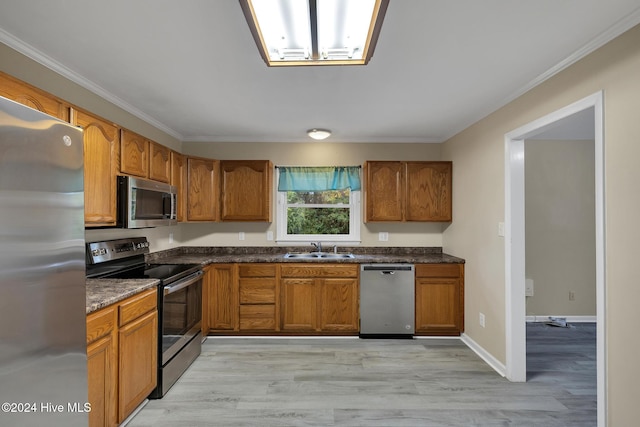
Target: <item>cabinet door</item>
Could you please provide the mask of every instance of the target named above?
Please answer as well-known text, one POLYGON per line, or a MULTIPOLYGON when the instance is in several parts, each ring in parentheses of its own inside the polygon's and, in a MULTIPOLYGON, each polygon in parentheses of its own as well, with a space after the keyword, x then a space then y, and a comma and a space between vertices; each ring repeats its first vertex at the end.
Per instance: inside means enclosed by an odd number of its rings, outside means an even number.
POLYGON ((287 278, 282 280, 281 289, 281 329, 292 331, 314 331, 318 329, 318 321, 317 316, 319 299, 317 293, 318 286, 315 279, 307 278, 287 278))
POLYGON ((272 170, 272 165, 270 161, 220 161, 221 179, 221 221, 271 221, 272 170))
POLYGON ((171 177, 170 184, 176 187, 177 197, 177 222, 183 222, 186 220, 186 210, 187 188, 187 167, 185 158, 182 154, 172 151, 171 154, 171 177))
POLYGON ((452 200, 451 196, 452 182, 452 162, 407 162, 406 176, 407 174, 405 221, 452 221, 452 200))
POLYGON ((365 213, 364 221, 402 221, 404 217, 403 215, 404 193, 404 163, 392 161, 366 162, 364 167, 365 183, 364 187, 365 213))
POLYGON ((122 129, 121 138, 121 173, 147 178, 149 175, 149 141, 145 138, 133 132, 122 129))
POLYGON ((120 424, 143 401, 157 385, 158 323, 157 311, 154 310, 120 328, 119 333, 119 416, 118 420, 120 424))
POLYGON ((88 400, 91 405, 91 411, 89 414, 89 427, 113 426, 117 426, 116 384, 117 378, 116 374, 115 357, 116 346, 112 335, 108 335, 87 346, 88 390, 88 400))
POLYGON ((210 331, 209 320, 210 316, 210 312, 213 308, 210 302, 209 294, 211 287, 211 283, 213 274, 211 272, 213 266, 205 266, 203 269, 202 298, 202 317, 201 328, 203 336, 207 336, 210 331))
POLYGON ((236 266, 232 264, 213 265, 207 272, 208 278, 207 277, 208 290, 206 294, 208 299, 208 325, 211 331, 221 331, 238 330, 238 317, 239 308, 236 266))
POLYGON ((85 227, 102 226, 112 226, 116 224, 117 218, 117 185, 116 178, 119 172, 119 156, 120 152, 119 135, 119 130, 117 126, 89 114, 76 110, 72 110, 73 124, 84 128, 84 165, 85 227))
POLYGON ((88 401, 91 405, 91 411, 89 415, 89 427, 117 426, 117 424, 117 338, 117 311, 115 306, 111 306, 87 315, 87 345, 88 391, 88 401))
POLYGON ((0 73, 0 96, 7 98, 24 105, 65 121, 69 123, 69 108, 66 104, 49 94, 11 77, 3 73, 0 73))
POLYGON ((149 144, 150 151, 149 178, 153 180, 166 183, 170 183, 171 167, 171 151, 170 149, 152 141, 149 144))
POLYGON ((216 189, 216 177, 218 164, 215 160, 196 158, 188 158, 187 166, 188 182, 187 213, 187 221, 217 221, 217 207, 218 193, 216 189))
POLYGON ((461 320, 460 289, 460 280, 455 278, 416 278, 416 332, 434 335, 459 335, 462 330, 461 320))
POLYGON ((416 333, 423 335, 460 335, 464 330, 464 264, 417 264, 415 268, 416 280, 416 333))
POLYGON ((323 331, 343 331, 358 332, 359 328, 358 282, 357 279, 339 279, 323 279, 321 283, 321 320, 320 329, 323 331))

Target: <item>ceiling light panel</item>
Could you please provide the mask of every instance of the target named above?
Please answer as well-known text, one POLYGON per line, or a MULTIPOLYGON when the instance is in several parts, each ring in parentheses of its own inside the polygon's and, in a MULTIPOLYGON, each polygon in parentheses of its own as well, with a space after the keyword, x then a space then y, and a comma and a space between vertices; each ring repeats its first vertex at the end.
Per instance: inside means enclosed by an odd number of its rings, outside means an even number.
POLYGON ((346 1, 342 0, 317 0, 318 32, 318 43, 322 59, 362 59, 364 54, 370 27, 375 22, 373 14, 376 0, 368 0, 346 1))
POLYGON ((271 66, 310 65, 327 65, 366 64, 372 55, 389 0, 239 0, 255 41, 265 62, 271 66))
POLYGON ((309 17, 309 5, 308 1, 292 0, 256 0, 251 2, 270 61, 291 60, 298 60, 308 58, 311 51, 311 37, 309 17))

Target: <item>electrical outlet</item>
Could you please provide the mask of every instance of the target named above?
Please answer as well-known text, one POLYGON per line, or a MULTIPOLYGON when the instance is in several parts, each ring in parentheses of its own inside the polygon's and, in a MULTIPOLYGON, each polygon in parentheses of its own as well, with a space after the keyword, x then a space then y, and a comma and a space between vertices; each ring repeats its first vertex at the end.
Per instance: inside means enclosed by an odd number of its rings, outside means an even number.
POLYGON ((240 241, 246 240, 245 239, 245 233, 243 232, 239 232, 238 237, 240 241))
POLYGON ((575 292, 573 291, 569 291, 569 301, 574 301, 575 299, 575 292))
POLYGON ((379 241, 388 241, 389 233, 387 232, 379 232, 379 241))
POLYGON ((169 235, 169 243, 173 243, 174 239, 173 234, 173 232, 170 232, 169 235))
POLYGON ((480 326, 484 328, 485 326, 485 315, 483 313, 479 313, 479 320, 480 326))
POLYGON ((273 241, 274 237, 273 231, 267 231, 266 238, 269 241, 273 241))
POLYGON ((530 297, 534 295, 534 283, 533 279, 526 279, 525 282, 525 296, 526 296, 530 297))

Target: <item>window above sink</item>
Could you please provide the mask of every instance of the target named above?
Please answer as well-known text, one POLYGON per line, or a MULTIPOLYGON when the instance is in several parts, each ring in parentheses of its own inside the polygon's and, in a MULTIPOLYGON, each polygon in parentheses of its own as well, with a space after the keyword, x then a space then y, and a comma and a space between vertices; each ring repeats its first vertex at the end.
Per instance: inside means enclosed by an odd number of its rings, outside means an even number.
POLYGON ((358 244, 360 240, 360 166, 303 167, 298 165, 289 167, 278 167, 277 180, 277 239, 279 243, 288 242, 305 242, 309 241, 358 244))

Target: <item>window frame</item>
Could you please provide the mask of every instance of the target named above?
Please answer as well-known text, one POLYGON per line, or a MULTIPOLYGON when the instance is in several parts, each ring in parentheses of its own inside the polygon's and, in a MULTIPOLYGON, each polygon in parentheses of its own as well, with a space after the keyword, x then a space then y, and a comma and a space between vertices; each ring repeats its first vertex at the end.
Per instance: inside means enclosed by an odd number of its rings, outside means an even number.
MULTIPOLYGON (((279 177, 278 175, 275 183, 276 199, 276 226, 277 234, 276 239, 277 243, 289 243, 312 242, 355 244, 360 244, 361 212, 361 190, 350 190, 349 205, 344 204, 332 206, 342 208, 349 207, 349 234, 327 234, 319 235, 315 234, 295 235, 287 234, 287 191, 278 191, 278 185, 279 177)), ((329 205, 322 205, 322 207, 332 207, 329 205)))

